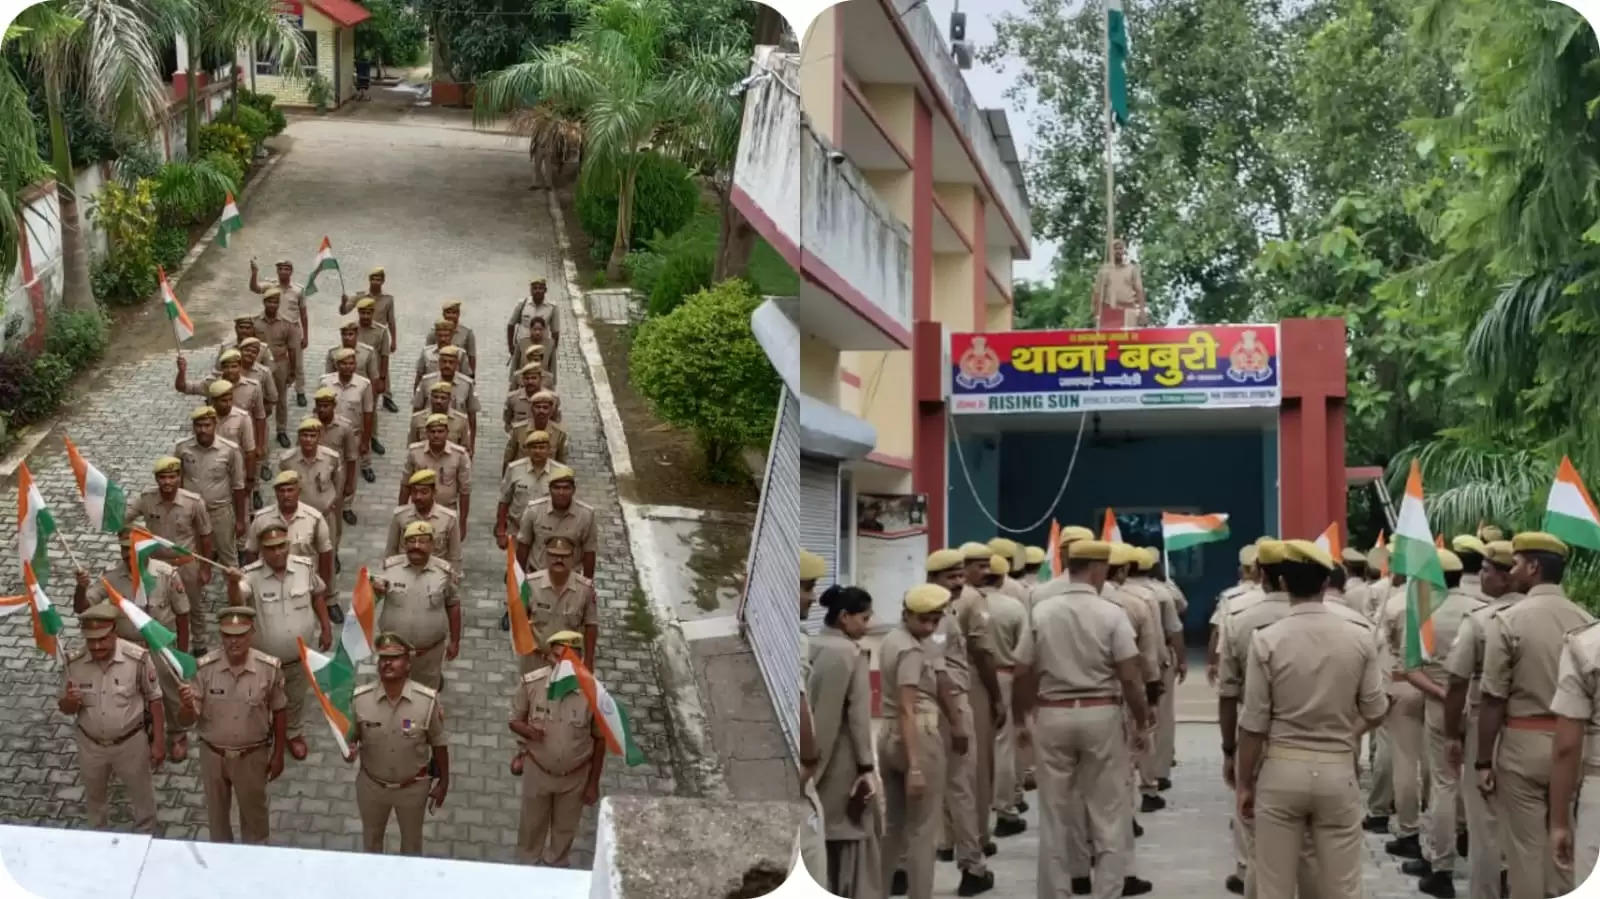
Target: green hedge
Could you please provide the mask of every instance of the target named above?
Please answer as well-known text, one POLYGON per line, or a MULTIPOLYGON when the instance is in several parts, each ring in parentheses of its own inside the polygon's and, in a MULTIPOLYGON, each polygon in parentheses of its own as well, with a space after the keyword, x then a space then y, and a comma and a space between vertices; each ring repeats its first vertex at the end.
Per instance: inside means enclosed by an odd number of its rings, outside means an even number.
MULTIPOLYGON (((644 152, 635 182, 634 211, 630 232, 630 246, 642 246, 646 240, 658 234, 670 235, 680 230, 692 219, 699 204, 699 190, 687 168, 677 161, 653 152, 644 152)), ((608 255, 615 237, 618 205, 616 181, 614 177, 599 177, 586 172, 579 180, 575 202, 580 224, 597 249, 603 246, 608 255)))

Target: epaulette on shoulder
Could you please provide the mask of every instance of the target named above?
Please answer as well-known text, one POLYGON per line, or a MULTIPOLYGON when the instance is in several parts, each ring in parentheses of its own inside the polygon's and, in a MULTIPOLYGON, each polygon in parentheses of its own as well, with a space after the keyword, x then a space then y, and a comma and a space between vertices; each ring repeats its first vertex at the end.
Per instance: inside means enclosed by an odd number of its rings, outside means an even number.
POLYGON ((420 440, 409 444, 408 445, 408 449, 427 448, 427 440, 420 440))
POLYGON ((385 558, 382 565, 386 569, 401 566, 408 564, 408 556, 402 552, 385 558))
POLYGON ((454 568, 448 561, 436 555, 433 555, 429 557, 428 567, 434 567, 448 575, 454 573, 454 568))
POLYGON ((377 681, 359 686, 354 690, 352 696, 360 696, 373 691, 378 686, 377 681))
POLYGON ((1565 632, 1567 636, 1573 636, 1586 631, 1596 626, 1600 621, 1592 621, 1565 632))
POLYGON ((434 689, 415 681, 411 681, 410 686, 423 696, 433 700, 437 695, 437 690, 434 689))
POLYGON ((248 572, 258 570, 265 566, 265 561, 258 559, 243 566, 241 570, 248 572))
POLYGON ((592 513, 594 510, 593 506, 583 501, 574 499, 573 501, 573 505, 587 509, 592 513))
POLYGON ((86 647, 75 650, 67 655, 67 664, 71 663, 87 657, 88 655, 88 651, 86 647))
POLYGON ((268 664, 275 669, 281 669, 283 663, 278 658, 262 651, 252 648, 252 657, 257 660, 268 664))
POLYGON ((129 656, 135 660, 141 660, 149 655, 148 650, 145 646, 129 641, 121 641, 128 645, 123 649, 129 656))
POLYGON ((522 677, 522 682, 528 684, 535 683, 545 678, 550 671, 550 667, 542 667, 526 673, 522 677))
POLYGON ((211 651, 202 656, 196 664, 201 668, 214 663, 223 658, 223 651, 219 648, 211 651))
POLYGON ((514 460, 507 466, 507 471, 514 467, 531 468, 531 460, 525 456, 524 457, 514 460))
POLYGON ((571 576, 575 581, 581 585, 593 588, 593 581, 578 572, 572 572, 571 576))

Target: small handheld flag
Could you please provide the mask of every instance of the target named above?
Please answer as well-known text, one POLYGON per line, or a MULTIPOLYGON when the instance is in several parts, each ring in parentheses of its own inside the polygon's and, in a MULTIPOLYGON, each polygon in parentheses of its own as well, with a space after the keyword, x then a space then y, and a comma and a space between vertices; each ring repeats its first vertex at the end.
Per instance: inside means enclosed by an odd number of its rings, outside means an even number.
POLYGON ((320 274, 325 271, 332 270, 342 278, 338 261, 333 252, 329 238, 325 235, 322 240, 308 280, 302 292, 306 296, 314 295, 317 291, 316 283, 320 274))
POLYGON ((1343 549, 1338 522, 1333 522, 1315 539, 1314 544, 1326 551, 1337 563, 1339 559, 1343 549))
POLYGON ((645 756, 634 741, 627 713, 583 664, 571 649, 563 647, 558 664, 549 681, 547 697, 554 700, 580 690, 586 698, 611 754, 622 756, 629 767, 646 762, 645 756))
POLYGON ((343 757, 350 754, 349 741, 354 734, 353 695, 355 687, 355 667, 345 653, 343 643, 335 644, 335 654, 330 656, 309 648, 303 638, 297 637, 300 662, 343 757))
POLYGON ((1600 514, 1580 476, 1568 457, 1564 455, 1549 494, 1542 526, 1544 530, 1572 545, 1600 551, 1600 514))
POLYGON ((352 596, 350 614, 346 615, 339 638, 343 650, 353 665, 372 655, 375 633, 377 601, 372 586, 368 569, 364 566, 359 570, 352 596))
POLYGON ((240 230, 242 226, 242 218, 233 194, 229 191, 226 195, 225 205, 218 224, 217 244, 226 249, 229 245, 229 235, 240 230))
POLYGON ((1431 597, 1433 590, 1443 592, 1445 588, 1444 574, 1426 516, 1419 463, 1413 458, 1396 526, 1390 564, 1394 571, 1407 577, 1407 600, 1405 630, 1405 660, 1407 669, 1415 669, 1433 657, 1435 644, 1431 597))
POLYGON ((515 542, 508 540, 506 550, 506 599, 512 646, 518 656, 530 656, 538 647, 538 637, 532 627, 527 605, 531 596, 531 589, 526 580, 526 575, 517 560, 515 542))
POLYGON ((1061 529, 1058 521, 1052 519, 1049 537, 1049 555, 1050 575, 1052 579, 1060 576, 1063 569, 1063 562, 1060 544, 1061 534, 1061 529))
POLYGON ((122 529, 125 518, 126 496, 121 487, 84 459, 73 442, 64 436, 63 441, 81 498, 91 527, 98 532, 115 533, 122 529))
POLYGON ((102 585, 111 601, 118 610, 139 632, 150 650, 165 660, 180 681, 190 681, 197 670, 197 661, 193 656, 178 649, 176 635, 134 603, 125 599, 106 579, 102 577, 102 585))
POLYGON ((1169 553, 1208 543, 1226 540, 1229 536, 1228 515, 1224 513, 1201 515, 1190 515, 1162 511, 1162 524, 1164 551, 1169 553))
POLYGON ((172 321, 177 341, 180 347, 184 341, 194 336, 196 330, 191 320, 176 296, 162 268, 158 267, 159 284, 167 317, 172 321))
POLYGON ((60 660, 62 657, 57 637, 63 628, 63 622, 53 604, 44 593, 30 562, 24 561, 23 566, 25 588, 31 600, 30 607, 33 634, 36 646, 39 650, 60 660))
POLYGON ((50 564, 48 554, 48 541, 57 529, 52 513, 34 482, 26 463, 22 463, 18 470, 19 521, 18 528, 18 546, 20 558, 32 576, 36 576, 42 584, 49 584, 50 564))
POLYGON ((1105 542, 1122 542, 1122 536, 1114 511, 1110 506, 1105 510, 1100 539, 1105 542))

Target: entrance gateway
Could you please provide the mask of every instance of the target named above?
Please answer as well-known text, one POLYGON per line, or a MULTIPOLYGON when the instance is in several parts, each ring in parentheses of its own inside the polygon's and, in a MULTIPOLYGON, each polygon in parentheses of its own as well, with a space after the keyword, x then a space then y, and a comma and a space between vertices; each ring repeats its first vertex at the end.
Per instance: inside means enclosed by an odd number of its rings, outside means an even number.
POLYGON ((1171 572, 1190 602, 1184 621, 1187 639, 1202 642, 1217 594, 1236 581, 1238 550, 1264 533, 1311 539, 1333 522, 1344 525, 1346 493, 1344 446, 1345 330, 1343 319, 1290 319, 1274 324, 1231 324, 1117 330, 1047 330, 949 334, 944 388, 950 444, 947 459, 947 546, 1000 535, 1045 548, 1052 520, 1100 529, 1107 508, 1113 510, 1125 541, 1161 547, 1160 512, 1228 514, 1230 538, 1173 554, 1171 572))

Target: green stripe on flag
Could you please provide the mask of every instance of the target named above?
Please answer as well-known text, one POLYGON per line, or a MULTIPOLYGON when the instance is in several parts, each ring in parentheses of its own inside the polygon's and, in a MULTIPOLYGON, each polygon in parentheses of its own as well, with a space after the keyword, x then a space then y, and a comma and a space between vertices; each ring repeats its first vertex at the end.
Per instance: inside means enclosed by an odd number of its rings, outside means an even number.
POLYGON ((1588 519, 1575 517, 1547 510, 1542 525, 1543 530, 1559 538, 1570 545, 1591 549, 1600 549, 1600 527, 1588 519))
POLYGON ((1109 99, 1116 122, 1124 127, 1129 119, 1127 92, 1126 65, 1129 54, 1129 44, 1124 11, 1121 0, 1107 0, 1107 74, 1109 99))

